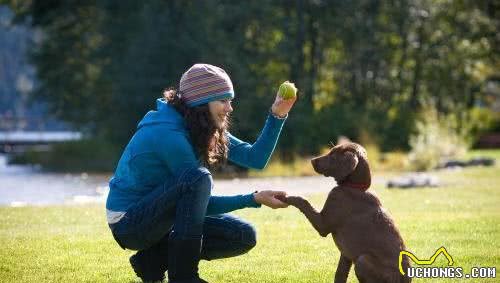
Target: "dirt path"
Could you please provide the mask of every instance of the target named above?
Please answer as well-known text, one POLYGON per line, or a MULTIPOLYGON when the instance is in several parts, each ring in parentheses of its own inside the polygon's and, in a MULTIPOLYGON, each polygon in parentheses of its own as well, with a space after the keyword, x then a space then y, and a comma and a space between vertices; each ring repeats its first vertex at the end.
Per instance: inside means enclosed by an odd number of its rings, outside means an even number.
MULTIPOLYGON (((285 191, 289 194, 297 194, 301 195, 306 194, 326 192, 330 191, 335 185, 333 178, 328 178, 321 176, 312 176, 308 177, 281 177, 259 178, 238 179, 226 180, 215 180, 213 195, 227 195, 247 193, 257 190, 281 190, 285 191)), ((375 177, 373 184, 380 185, 385 185, 385 179, 375 177)))

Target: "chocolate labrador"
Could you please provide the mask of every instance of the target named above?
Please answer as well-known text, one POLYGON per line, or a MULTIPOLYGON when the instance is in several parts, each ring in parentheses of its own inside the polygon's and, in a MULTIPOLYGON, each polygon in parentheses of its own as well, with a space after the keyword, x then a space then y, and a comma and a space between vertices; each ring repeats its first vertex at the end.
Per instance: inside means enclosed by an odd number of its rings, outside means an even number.
MULTIPOLYGON (((323 238, 331 233, 335 243, 341 254, 335 277, 335 283, 346 282, 352 263, 359 282, 364 283, 383 283, 410 282, 411 279, 400 274, 398 266, 399 252, 405 249, 403 240, 391 217, 386 213, 377 196, 367 190, 371 183, 371 174, 366 151, 361 145, 354 143, 345 143, 333 147, 329 153, 312 159, 311 163, 316 172, 335 179, 338 185, 329 192, 327 199, 321 212, 317 212, 308 201, 298 196, 289 196, 282 200, 293 206, 297 207, 307 218, 323 238)), ((402 265, 405 271, 409 266, 409 261, 405 256, 402 265)))

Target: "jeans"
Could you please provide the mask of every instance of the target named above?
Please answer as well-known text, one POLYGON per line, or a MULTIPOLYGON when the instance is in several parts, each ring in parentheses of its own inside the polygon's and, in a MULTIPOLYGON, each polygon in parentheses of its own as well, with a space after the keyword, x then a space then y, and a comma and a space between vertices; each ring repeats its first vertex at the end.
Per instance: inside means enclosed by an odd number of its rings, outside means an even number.
POLYGON ((166 241, 170 236, 174 239, 184 240, 193 239, 203 239, 201 254, 201 258, 207 260, 230 257, 242 254, 253 248, 256 244, 256 232, 252 225, 234 216, 227 214, 205 216, 211 190, 213 186, 213 182, 210 172, 205 168, 201 167, 186 170, 175 180, 154 190, 139 202, 128 209, 124 217, 119 222, 109 225, 115 239, 122 248, 134 250, 143 250, 153 247, 161 241, 166 241))

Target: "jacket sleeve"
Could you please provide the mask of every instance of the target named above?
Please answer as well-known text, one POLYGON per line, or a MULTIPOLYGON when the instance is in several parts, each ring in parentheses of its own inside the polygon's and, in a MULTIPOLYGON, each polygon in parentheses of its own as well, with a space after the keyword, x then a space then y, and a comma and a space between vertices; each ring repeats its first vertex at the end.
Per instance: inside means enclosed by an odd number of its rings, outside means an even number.
POLYGON ((212 196, 210 197, 207 209, 207 215, 213 215, 227 213, 239 209, 251 207, 258 208, 262 206, 255 201, 252 193, 250 194, 241 195, 225 196, 212 196))
POLYGON ((264 127, 256 141, 252 144, 242 141, 227 132, 230 144, 229 145, 228 159, 237 164, 244 167, 258 169, 263 169, 267 164, 274 150, 284 123, 286 119, 286 117, 282 119, 278 118, 271 114, 269 114, 265 123, 264 127))

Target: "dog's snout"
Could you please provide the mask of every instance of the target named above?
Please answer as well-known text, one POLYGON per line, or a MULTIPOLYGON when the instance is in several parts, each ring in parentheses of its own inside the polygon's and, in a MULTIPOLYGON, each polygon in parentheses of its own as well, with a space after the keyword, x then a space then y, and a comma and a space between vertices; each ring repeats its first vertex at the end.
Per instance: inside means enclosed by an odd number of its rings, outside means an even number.
POLYGON ((322 171, 322 167, 323 167, 321 164, 321 155, 320 157, 316 157, 312 159, 311 158, 311 163, 313 167, 313 168, 316 172, 321 173, 320 171, 322 171))
POLYGON ((311 163, 313 167, 314 170, 317 171, 317 158, 313 158, 312 160, 311 158, 311 163))
POLYGON ((328 156, 320 156, 312 159, 311 158, 311 163, 315 171, 320 174, 326 175, 327 168, 327 164, 325 164, 327 160, 328 156))

